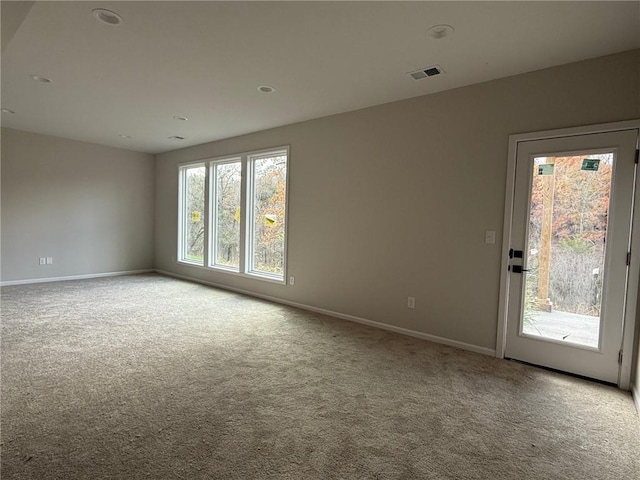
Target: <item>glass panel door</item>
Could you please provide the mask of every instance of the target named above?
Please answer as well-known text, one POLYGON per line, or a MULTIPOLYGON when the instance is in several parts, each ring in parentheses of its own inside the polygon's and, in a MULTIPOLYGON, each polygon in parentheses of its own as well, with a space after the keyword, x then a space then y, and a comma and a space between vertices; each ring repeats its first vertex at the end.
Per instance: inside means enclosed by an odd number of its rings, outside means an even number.
POLYGON ((523 141, 518 143, 515 162, 514 197, 510 235, 507 295, 507 323, 505 357, 524 361, 617 384, 620 371, 618 362, 624 324, 628 268, 627 263, 634 191, 635 151, 637 132, 630 130, 523 141))

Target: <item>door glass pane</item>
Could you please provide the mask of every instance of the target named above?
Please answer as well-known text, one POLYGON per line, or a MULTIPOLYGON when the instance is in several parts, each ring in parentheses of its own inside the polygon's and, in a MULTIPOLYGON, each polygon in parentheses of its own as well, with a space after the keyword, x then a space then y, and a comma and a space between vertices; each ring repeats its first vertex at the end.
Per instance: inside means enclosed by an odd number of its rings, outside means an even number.
POLYGON ((600 319, 605 261, 606 234, 614 155, 610 153, 556 157, 535 157, 531 197, 527 263, 529 270, 525 278, 525 300, 522 328, 523 333, 555 340, 592 347, 599 347, 600 319))
POLYGON ((213 210, 215 211, 215 222, 213 226, 215 255, 213 257, 215 266, 228 267, 238 272, 239 264, 241 197, 241 161, 231 163, 213 164, 215 183, 215 193, 213 210))

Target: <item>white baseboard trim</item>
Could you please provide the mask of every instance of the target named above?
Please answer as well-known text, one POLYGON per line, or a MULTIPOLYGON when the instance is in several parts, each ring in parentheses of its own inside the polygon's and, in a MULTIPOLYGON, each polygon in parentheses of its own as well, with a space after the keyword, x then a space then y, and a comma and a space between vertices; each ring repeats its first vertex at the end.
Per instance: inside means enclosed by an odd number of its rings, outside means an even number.
POLYGON ((16 285, 20 285, 42 283, 77 280, 106 277, 141 274, 154 272, 154 269, 143 269, 141 270, 135 270, 90 274, 56 277, 52 277, 32 279, 9 281, 0 282, 0 287, 16 285))
POLYGON ((495 357, 496 351, 492 349, 433 335, 428 334, 359 317, 287 300, 232 287, 188 276, 162 270, 156 269, 156 273, 163 275, 206 285, 270 301, 276 303, 282 304, 325 315, 332 317, 350 321, 401 334, 477 353, 495 357))
POLYGON ((640 416, 640 391, 639 387, 633 384, 631 386, 631 393, 635 404, 636 410, 639 416, 640 416))

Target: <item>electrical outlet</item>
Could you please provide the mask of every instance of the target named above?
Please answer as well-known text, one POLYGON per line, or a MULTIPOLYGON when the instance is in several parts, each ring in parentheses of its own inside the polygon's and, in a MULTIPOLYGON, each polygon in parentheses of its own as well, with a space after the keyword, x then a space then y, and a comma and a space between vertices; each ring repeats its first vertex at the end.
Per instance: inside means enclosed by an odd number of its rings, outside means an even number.
POLYGON ((46 264, 49 265, 53 264, 53 257, 46 257, 46 264))
POLYGON ((39 264, 41 265, 45 265, 46 263, 46 258, 44 257, 40 257, 39 260, 39 264))
POLYGON ((410 309, 415 309, 415 297, 407 297, 407 307, 410 309))
POLYGON ((290 285, 294 285, 295 283, 295 278, 294 276, 290 276, 289 279, 289 283, 290 285))

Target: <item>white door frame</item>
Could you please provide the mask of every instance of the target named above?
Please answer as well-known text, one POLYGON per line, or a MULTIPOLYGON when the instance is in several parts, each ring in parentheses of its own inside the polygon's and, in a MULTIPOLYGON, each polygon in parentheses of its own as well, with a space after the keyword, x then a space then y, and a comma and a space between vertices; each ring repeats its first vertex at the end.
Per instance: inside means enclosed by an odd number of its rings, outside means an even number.
MULTIPOLYGON (((508 250, 511 243, 511 234, 515 187, 516 159, 519 142, 625 130, 640 129, 640 119, 627 121, 520 134, 509 135, 509 141, 502 248, 500 287, 496 349, 496 357, 504 358, 506 344, 508 291, 509 287, 508 256, 508 250)), ((627 391, 630 387, 634 337, 636 318, 636 309, 640 279, 640 255, 632 255, 628 273, 627 297, 626 297, 622 348, 623 353, 618 382, 618 387, 627 391)), ((640 252, 640 178, 640 171, 637 167, 636 185, 633 214, 633 228, 631 234, 631 252, 640 252)))

